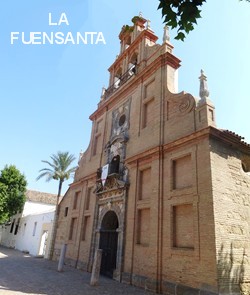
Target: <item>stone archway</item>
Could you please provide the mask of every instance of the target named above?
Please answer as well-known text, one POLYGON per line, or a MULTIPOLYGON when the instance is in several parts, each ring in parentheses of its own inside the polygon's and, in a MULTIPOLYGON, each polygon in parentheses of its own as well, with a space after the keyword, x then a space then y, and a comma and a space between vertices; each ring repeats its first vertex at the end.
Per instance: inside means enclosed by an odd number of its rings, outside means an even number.
POLYGON ((113 273, 117 266, 117 259, 118 237, 118 232, 117 230, 119 226, 119 223, 117 215, 114 211, 110 210, 110 211, 106 212, 102 220, 100 231, 100 235, 99 248, 103 250, 102 256, 101 267, 101 274, 105 275, 109 277, 113 278, 113 273))
MULTIPOLYGON (((93 241, 91 249, 91 253, 90 257, 89 264, 92 267, 94 259, 94 254, 97 249, 103 248, 108 241, 108 233, 115 232, 113 236, 113 240, 117 248, 117 251, 113 245, 110 249, 114 249, 113 253, 115 253, 116 253, 116 259, 109 271, 105 271, 105 258, 102 266, 101 273, 114 279, 121 282, 121 277, 123 264, 124 242, 125 216, 125 205, 126 187, 116 191, 113 191, 111 196, 106 192, 98 194, 103 197, 99 199, 96 210, 96 216, 93 237, 93 241), (107 233, 105 238, 105 232, 107 233)), ((104 257, 105 253, 102 257, 104 257)), ((113 254, 113 258, 115 255, 113 254)))

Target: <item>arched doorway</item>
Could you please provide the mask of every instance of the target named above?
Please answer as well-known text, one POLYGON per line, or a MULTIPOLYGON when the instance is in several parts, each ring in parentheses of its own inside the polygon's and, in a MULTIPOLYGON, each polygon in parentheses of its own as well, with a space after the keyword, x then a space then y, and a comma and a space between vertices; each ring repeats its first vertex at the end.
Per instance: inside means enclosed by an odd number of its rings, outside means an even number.
POLYGON ((113 276, 113 272, 116 268, 117 249, 118 235, 117 229, 119 225, 118 219, 116 213, 113 211, 108 211, 104 216, 102 221, 100 233, 100 241, 99 248, 103 250, 102 256, 101 267, 101 274, 108 276, 112 278, 113 276))
POLYGON ((46 249, 47 245, 48 233, 47 229, 45 232, 44 230, 41 238, 40 248, 39 251, 39 255, 44 256, 45 256, 46 249))

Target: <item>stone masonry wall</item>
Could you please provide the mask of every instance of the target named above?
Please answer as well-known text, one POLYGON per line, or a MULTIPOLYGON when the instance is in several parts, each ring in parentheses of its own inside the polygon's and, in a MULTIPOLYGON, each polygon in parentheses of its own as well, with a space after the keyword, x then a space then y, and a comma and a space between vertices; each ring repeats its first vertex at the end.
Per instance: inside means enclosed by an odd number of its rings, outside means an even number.
POLYGON ((243 171, 240 157, 240 153, 216 140, 211 140, 212 145, 211 152, 211 158, 214 204, 215 225, 216 237, 217 265, 219 288, 220 294, 240 294, 240 289, 242 289, 242 294, 249 294, 250 290, 249 286, 250 278, 250 264, 249 260, 250 250, 250 236, 249 232, 250 226, 250 176, 243 171))

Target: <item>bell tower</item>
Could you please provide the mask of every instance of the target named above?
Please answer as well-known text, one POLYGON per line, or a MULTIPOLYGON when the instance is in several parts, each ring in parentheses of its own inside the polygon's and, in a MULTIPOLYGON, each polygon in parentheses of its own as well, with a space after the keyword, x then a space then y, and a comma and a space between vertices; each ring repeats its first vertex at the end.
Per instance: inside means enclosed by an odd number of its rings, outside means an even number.
MULTIPOLYGON (((139 115, 136 97, 139 103, 140 88, 149 64, 153 64, 155 58, 159 58, 161 54, 160 50, 161 46, 155 43, 159 39, 151 29, 149 20, 146 20, 141 14, 132 18, 132 24, 123 26, 119 34, 120 44, 120 52, 116 59, 108 70, 110 74, 109 83, 108 87, 102 89, 101 99, 98 105, 97 111, 90 117, 94 120, 94 124, 99 121, 103 113, 106 112, 106 138, 103 139, 103 155, 100 160, 102 164, 97 173, 97 179, 96 192, 97 198, 95 216, 96 223, 93 230, 95 231, 94 240, 92 251, 92 257, 97 248, 101 247, 104 253, 102 257, 103 261, 101 271, 105 274, 110 274, 114 278, 121 281, 125 235, 125 221, 127 213, 127 203, 130 180, 129 170, 126 164, 126 160, 128 156, 128 146, 131 140, 134 136, 134 126, 131 125, 134 119, 132 114, 135 110, 139 115), (109 241, 106 234, 108 230, 103 228, 104 221, 108 216, 113 214, 117 220, 116 235, 110 231, 109 241), (107 248, 112 248, 112 252, 108 252, 107 248), (112 265, 107 261, 113 261, 112 265)), ((162 50, 171 50, 168 44, 168 40, 165 40, 162 50)))
POLYGON ((103 89, 101 97, 101 102, 106 99, 114 92, 130 79, 133 76, 142 70, 146 66, 146 62, 148 54, 147 50, 148 51, 154 47, 158 38, 150 28, 150 21, 143 18, 141 14, 132 18, 133 25, 123 25, 123 26, 119 35, 120 43, 120 53, 117 57, 114 63, 108 69, 110 73, 109 86, 107 89, 103 89))
MULTIPOLYGON (((133 268, 137 272, 136 265, 130 265, 134 260, 129 259, 130 255, 140 257, 140 253, 132 253, 131 246, 132 241, 131 232, 136 237, 135 228, 131 221, 139 223, 144 227, 137 226, 136 231, 143 231, 143 229, 151 219, 147 217, 151 209, 151 203, 150 198, 156 198, 156 190, 152 190, 151 184, 156 181, 155 187, 159 186, 160 176, 153 178, 154 165, 159 166, 159 152, 163 145, 170 137, 163 132, 169 132, 170 128, 164 127, 177 112, 180 102, 167 102, 170 91, 174 95, 178 92, 177 77, 180 60, 172 54, 173 47, 170 41, 168 27, 164 28, 162 44, 156 43, 158 39, 151 27, 151 23, 140 14, 132 18, 132 24, 122 26, 119 36, 120 44, 119 54, 109 68, 109 82, 107 87, 103 87, 96 111, 90 115, 93 125, 90 145, 79 161, 79 167, 75 174, 74 187, 82 187, 86 190, 88 198, 92 195, 93 211, 85 210, 83 221, 83 233, 89 222, 91 229, 91 243, 87 239, 79 246, 83 248, 89 242, 89 251, 82 259, 86 265, 87 270, 92 268, 95 251, 99 248, 103 249, 101 272, 120 281, 125 280, 128 270, 133 268), (135 205, 136 209, 130 208, 135 205), (132 216, 135 212, 136 216, 132 216)), ((136 252, 144 241, 139 236, 132 239, 138 239, 136 252)), ((155 248, 156 244, 152 244, 155 262, 159 251, 155 248)), ((153 232, 157 232, 157 228, 153 228, 153 232)), ((129 274, 128 280, 132 282, 129 274)))

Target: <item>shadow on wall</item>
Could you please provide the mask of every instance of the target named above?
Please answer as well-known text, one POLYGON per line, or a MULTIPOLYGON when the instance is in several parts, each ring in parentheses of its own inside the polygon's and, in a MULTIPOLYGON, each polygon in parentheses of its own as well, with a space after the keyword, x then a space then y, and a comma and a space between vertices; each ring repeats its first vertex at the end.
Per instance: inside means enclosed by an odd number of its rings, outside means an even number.
POLYGON ((250 281, 245 279, 245 267, 247 263, 247 256, 244 249, 242 254, 239 253, 241 249, 237 248, 237 253, 233 253, 236 252, 236 248, 233 247, 233 242, 230 245, 230 252, 226 249, 224 249, 224 245, 222 244, 220 249, 218 253, 218 263, 217 267, 218 271, 219 291, 220 294, 233 294, 250 295, 250 281))

